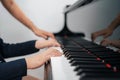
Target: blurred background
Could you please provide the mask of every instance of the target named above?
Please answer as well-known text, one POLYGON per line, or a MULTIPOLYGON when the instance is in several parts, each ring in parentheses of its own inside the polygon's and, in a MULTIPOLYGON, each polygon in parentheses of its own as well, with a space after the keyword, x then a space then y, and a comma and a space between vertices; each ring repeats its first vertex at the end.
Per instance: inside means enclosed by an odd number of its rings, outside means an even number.
MULTIPOLYGON (((68 19, 67 24, 69 29, 73 32, 81 32, 85 33, 86 37, 90 39, 90 37, 91 33, 99 30, 104 28, 108 26, 113 19, 120 13, 120 8, 119 3, 120 5, 120 0, 94 0, 96 1, 92 3, 74 10, 74 11, 69 12, 67 16, 68 16, 68 19)), ((25 14, 33 21, 35 25, 44 30, 55 33, 59 32, 63 28, 64 24, 64 15, 63 10, 67 4, 68 5, 69 5, 74 3, 79 0, 36 0, 15 0, 25 14)), ((37 39, 41 39, 33 34, 30 30, 26 28, 8 13, 2 5, 0 2, 0 38, 1 36, 4 40, 4 42, 14 43, 21 42, 29 40, 37 39)), ((28 70, 28 74, 32 75, 41 79, 43 79, 44 73, 44 67, 42 66, 41 68, 34 70, 28 70)), ((116 39, 120 38, 119 33, 120 35, 120 28, 119 28, 117 29, 116 29, 111 37, 108 37, 112 39, 116 39)), ((9 61, 15 59, 21 58, 22 57, 18 57, 16 58, 10 59, 6 59, 9 61)), ((99 42, 101 38, 101 37, 97 39, 97 42, 99 42)))

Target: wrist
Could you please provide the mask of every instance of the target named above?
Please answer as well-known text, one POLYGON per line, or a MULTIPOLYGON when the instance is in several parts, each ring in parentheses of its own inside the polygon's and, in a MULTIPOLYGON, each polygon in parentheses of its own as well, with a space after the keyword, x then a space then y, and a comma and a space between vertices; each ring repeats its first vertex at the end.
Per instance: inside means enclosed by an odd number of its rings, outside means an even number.
POLYGON ((49 58, 49 57, 42 53, 31 57, 25 58, 27 67, 27 69, 35 69, 41 66, 50 59, 49 58))
POLYGON ((37 40, 35 43, 35 48, 40 49, 45 48, 50 46, 50 45, 49 41, 43 40, 37 40))
POLYGON ((38 27, 34 26, 32 27, 32 31, 36 36, 39 29, 38 27))
POLYGON ((36 40, 35 44, 35 48, 38 49, 40 49, 41 43, 40 44, 39 40, 36 40))
POLYGON ((31 69, 30 65, 30 61, 29 58, 25 58, 26 63, 27 67, 27 69, 31 69))
POLYGON ((51 56, 46 53, 42 53, 41 55, 43 56, 43 59, 45 62, 49 60, 51 56))

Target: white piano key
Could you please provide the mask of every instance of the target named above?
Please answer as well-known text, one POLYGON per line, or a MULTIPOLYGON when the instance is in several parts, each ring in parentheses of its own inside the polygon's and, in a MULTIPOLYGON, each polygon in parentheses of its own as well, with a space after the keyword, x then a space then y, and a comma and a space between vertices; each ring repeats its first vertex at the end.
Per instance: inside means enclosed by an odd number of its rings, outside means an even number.
POLYGON ((70 65, 69 61, 64 57, 64 55, 60 57, 52 57, 51 59, 52 73, 53 77, 52 75, 53 80, 79 80, 80 76, 77 76, 75 71, 74 70, 75 67, 71 66, 70 65))

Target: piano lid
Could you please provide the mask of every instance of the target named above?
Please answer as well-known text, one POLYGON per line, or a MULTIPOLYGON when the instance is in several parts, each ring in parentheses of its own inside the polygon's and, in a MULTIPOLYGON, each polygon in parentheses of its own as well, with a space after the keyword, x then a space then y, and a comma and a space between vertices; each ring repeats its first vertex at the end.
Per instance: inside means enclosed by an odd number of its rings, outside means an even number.
POLYGON ((92 2, 93 1, 95 0, 79 0, 72 5, 68 7, 64 10, 64 13, 67 13, 78 8, 82 6, 84 6, 92 2))
POLYGON ((72 32, 68 29, 67 22, 67 13, 73 10, 74 9, 76 9, 79 5, 79 7, 89 3, 93 1, 94 0, 80 0, 78 1, 71 6, 67 5, 64 11, 64 26, 62 30, 58 33, 55 33, 55 36, 77 36, 84 37, 85 35, 85 34, 81 32, 79 33, 72 32))
POLYGON ((67 19, 67 14, 72 11, 78 8, 86 5, 96 0, 79 0, 72 5, 71 6, 67 5, 64 11, 64 26, 62 30, 58 33, 55 33, 55 36, 76 36, 85 37, 85 34, 81 32, 73 32, 69 30, 67 23, 68 17, 67 19))

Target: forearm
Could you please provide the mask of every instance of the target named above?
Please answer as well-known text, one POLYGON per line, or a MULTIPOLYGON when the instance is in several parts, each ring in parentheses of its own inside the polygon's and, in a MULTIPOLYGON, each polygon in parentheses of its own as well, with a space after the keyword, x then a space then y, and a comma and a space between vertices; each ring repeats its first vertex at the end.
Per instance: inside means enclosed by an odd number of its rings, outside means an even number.
POLYGON ((109 29, 114 30, 120 25, 120 13, 111 23, 108 27, 109 29))
POLYGON ((10 13, 12 15, 23 24, 34 32, 37 28, 32 22, 33 21, 30 21, 28 17, 24 15, 24 14, 21 10, 16 4, 13 0, 1 0, 3 5, 10 13))
POLYGON ((39 49, 38 50, 35 46, 36 40, 30 40, 32 41, 21 42, 23 43, 11 44, 3 43, 3 57, 5 57, 5 58, 19 56, 26 55, 37 52, 39 49))
POLYGON ((27 66, 27 69, 35 69, 40 67, 46 62, 50 59, 49 55, 46 55, 42 53, 31 57, 29 57, 25 58, 27 66))
POLYGON ((34 69, 39 67, 43 65, 46 61, 50 60, 51 57, 60 56, 62 55, 58 50, 53 48, 50 48, 45 51, 39 54, 29 57, 24 60, 26 60, 27 68, 28 69, 34 69))
POLYGON ((14 80, 16 78, 23 77, 21 76, 26 76, 27 74, 27 67, 25 59, 21 59, 17 60, 9 62, 4 63, 0 63, 0 80, 14 80))

